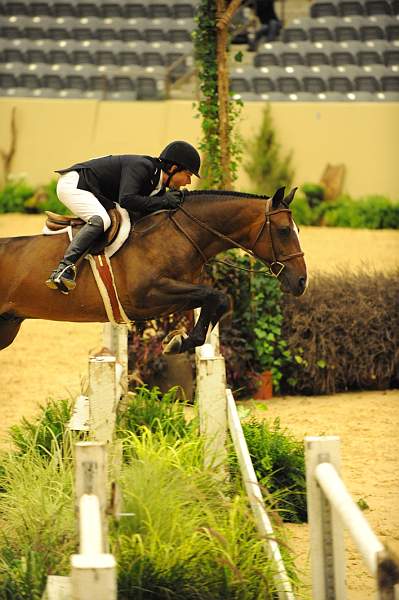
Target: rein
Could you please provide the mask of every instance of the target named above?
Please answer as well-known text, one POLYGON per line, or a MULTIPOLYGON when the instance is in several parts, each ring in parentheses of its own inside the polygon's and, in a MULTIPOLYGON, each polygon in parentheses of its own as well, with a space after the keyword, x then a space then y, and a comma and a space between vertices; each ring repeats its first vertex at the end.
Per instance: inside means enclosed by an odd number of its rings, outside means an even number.
MULTIPOLYGON (((238 242, 216 230, 193 215, 189 212, 181 204, 178 210, 182 211, 183 213, 202 228, 213 234, 214 236, 224 240, 243 251, 255 259, 264 261, 255 253, 255 249, 266 227, 270 239, 273 259, 271 263, 267 265, 267 269, 248 269, 244 267, 240 267, 228 261, 214 259, 214 261, 244 271, 263 274, 278 278, 285 267, 284 262, 304 255, 303 251, 284 256, 278 260, 274 248, 270 216, 282 212, 290 212, 289 208, 282 208, 274 210, 269 210, 272 199, 269 199, 265 215, 265 220, 261 226, 252 248, 248 249, 238 242), (276 272, 273 267, 277 267, 276 272)), ((175 213, 171 213, 170 218, 176 227, 186 238, 197 251, 200 255, 205 265, 209 260, 199 246, 185 230, 182 225, 177 222, 175 218, 175 213)))

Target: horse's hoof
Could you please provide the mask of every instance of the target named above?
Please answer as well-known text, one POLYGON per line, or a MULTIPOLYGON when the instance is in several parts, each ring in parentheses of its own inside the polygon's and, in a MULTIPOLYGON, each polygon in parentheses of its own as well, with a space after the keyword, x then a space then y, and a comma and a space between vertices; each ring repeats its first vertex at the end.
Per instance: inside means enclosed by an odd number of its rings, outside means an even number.
POLYGON ((163 350, 163 354, 177 354, 181 352, 182 345, 184 340, 187 336, 185 336, 182 334, 178 334, 173 337, 170 341, 165 344, 163 350))

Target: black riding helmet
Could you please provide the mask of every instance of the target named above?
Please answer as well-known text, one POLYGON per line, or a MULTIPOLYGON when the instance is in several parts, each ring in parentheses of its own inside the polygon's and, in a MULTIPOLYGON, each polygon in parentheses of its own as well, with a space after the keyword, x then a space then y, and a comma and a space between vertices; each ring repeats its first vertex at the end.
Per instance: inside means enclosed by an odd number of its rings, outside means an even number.
POLYGON ((174 141, 167 145, 161 153, 159 157, 160 160, 167 161, 168 163, 175 164, 183 170, 187 170, 200 178, 199 172, 201 163, 200 155, 196 149, 190 144, 184 141, 174 141))

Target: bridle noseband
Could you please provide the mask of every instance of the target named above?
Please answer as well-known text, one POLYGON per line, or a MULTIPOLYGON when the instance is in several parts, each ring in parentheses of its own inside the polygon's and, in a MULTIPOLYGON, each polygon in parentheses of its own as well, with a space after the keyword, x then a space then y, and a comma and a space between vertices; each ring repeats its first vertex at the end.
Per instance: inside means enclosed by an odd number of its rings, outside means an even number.
MULTIPOLYGON (((255 249, 260 240, 265 229, 269 235, 272 253, 272 262, 267 264, 268 270, 256 270, 256 272, 266 274, 278 278, 285 267, 285 262, 304 255, 303 251, 281 256, 278 258, 275 251, 271 227, 271 216, 283 212, 292 213, 288 207, 271 210, 272 199, 268 199, 265 212, 265 220, 262 224, 253 244, 251 248, 247 248, 242 245, 231 238, 219 232, 190 213, 181 204, 178 210, 182 211, 183 213, 202 228, 208 231, 217 237, 226 241, 250 255, 255 259, 266 262, 256 254, 255 249)), ((175 219, 175 213, 171 213, 170 218, 178 230, 185 236, 200 255, 205 265, 209 260, 196 242, 175 219)), ((216 262, 220 262, 239 269, 253 272, 253 270, 240 267, 226 261, 217 260, 216 262)))

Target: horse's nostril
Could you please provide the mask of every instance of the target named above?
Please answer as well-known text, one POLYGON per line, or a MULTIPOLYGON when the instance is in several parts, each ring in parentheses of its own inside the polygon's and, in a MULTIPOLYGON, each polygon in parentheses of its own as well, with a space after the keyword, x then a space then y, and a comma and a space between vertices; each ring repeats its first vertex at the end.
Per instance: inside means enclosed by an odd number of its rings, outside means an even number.
POLYGON ((303 276, 299 278, 299 283, 300 289, 304 290, 306 285, 306 278, 303 276))

